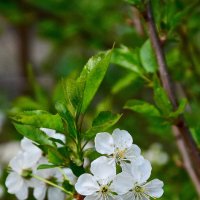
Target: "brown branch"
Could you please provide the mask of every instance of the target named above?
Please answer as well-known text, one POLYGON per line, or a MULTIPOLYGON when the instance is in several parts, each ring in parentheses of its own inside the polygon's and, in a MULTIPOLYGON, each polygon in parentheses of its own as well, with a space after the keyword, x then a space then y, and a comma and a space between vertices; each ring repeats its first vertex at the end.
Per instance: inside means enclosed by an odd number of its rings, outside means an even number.
MULTIPOLYGON (((172 126, 172 129, 176 139, 178 147, 184 163, 185 168, 187 171, 200 197, 200 157, 198 149, 184 120, 183 116, 180 116, 177 123, 172 126)), ((178 103, 173 89, 173 85, 171 81, 171 78, 167 70, 167 64, 163 49, 157 32, 154 20, 153 15, 151 4, 151 0, 149 0, 147 4, 147 9, 146 18, 149 34, 150 39, 153 47, 155 51, 156 56, 159 67, 159 73, 161 80, 163 86, 166 91, 171 102, 173 106, 174 110, 176 110, 178 106, 178 103)))

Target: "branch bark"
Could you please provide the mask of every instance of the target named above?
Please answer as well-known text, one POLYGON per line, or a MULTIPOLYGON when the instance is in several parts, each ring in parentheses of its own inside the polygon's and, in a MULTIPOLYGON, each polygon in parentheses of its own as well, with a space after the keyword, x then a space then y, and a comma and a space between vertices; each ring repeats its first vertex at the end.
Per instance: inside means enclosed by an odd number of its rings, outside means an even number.
MULTIPOLYGON (((177 123, 172 126, 172 129, 181 155, 184 163, 185 168, 187 171, 200 197, 200 155, 197 147, 192 137, 188 127, 187 126, 183 116, 180 116, 177 121, 177 123)), ((167 68, 167 64, 166 60, 158 34, 153 16, 152 8, 151 4, 151 0, 149 0, 147 4, 147 11, 146 16, 145 16, 148 28, 150 40, 155 51, 156 56, 159 68, 159 73, 162 84, 167 93, 170 100, 175 111, 178 107, 178 103, 173 89, 173 85, 171 81, 171 78, 168 72, 167 68)))

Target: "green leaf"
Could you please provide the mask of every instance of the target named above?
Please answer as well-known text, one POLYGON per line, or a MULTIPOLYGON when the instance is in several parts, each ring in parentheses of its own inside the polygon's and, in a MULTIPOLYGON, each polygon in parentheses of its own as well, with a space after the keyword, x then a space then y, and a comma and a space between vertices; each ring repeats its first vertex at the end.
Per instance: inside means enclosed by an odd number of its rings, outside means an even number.
POLYGON ((47 157, 49 162, 55 165, 63 165, 65 162, 65 165, 68 161, 66 160, 68 159, 61 155, 58 150, 52 147, 48 147, 48 153, 47 157))
POLYGON ((11 115, 12 120, 15 122, 27 125, 30 125, 39 128, 46 128, 53 129, 59 132, 63 132, 63 124, 61 119, 59 115, 58 114, 54 115, 47 112, 45 111, 37 110, 35 111, 26 111, 11 115))
POLYGON ((158 107, 162 114, 167 115, 165 116, 169 116, 169 115, 173 110, 173 108, 171 102, 170 102, 168 97, 164 89, 164 88, 161 87, 159 82, 157 77, 156 79, 155 77, 154 82, 154 98, 156 106, 158 107))
POLYGON ((187 104, 187 98, 186 100, 185 98, 181 100, 178 107, 176 111, 170 113, 169 116, 169 117, 174 118, 178 117, 179 115, 183 114, 184 111, 187 104))
POLYGON ((141 4, 143 2, 140 0, 125 0, 126 2, 131 4, 136 5, 141 4))
POLYGON ((147 102, 139 100, 130 100, 125 104, 124 108, 129 109, 136 112, 143 114, 147 116, 156 117, 160 117, 160 113, 158 109, 153 105, 147 102))
POLYGON ((130 70, 140 75, 143 74, 144 71, 141 65, 138 51, 136 50, 134 51, 125 46, 122 46, 122 48, 114 49, 114 50, 111 62, 115 64, 120 65, 120 66, 130 70))
POLYGON ((112 50, 108 50, 110 51, 102 52, 90 58, 86 65, 84 67, 77 81, 80 82, 85 79, 85 81, 86 79, 84 92, 82 105, 81 112, 84 113, 92 100, 104 77, 109 66, 110 61, 112 52, 112 50))
POLYGON ((134 73, 130 73, 128 74, 118 81, 117 82, 113 87, 112 89, 112 93, 115 94, 127 87, 138 78, 138 75, 134 73))
POLYGON ((74 115, 75 116, 79 116, 79 114, 80 114, 83 102, 84 91, 85 89, 86 81, 87 80, 83 77, 76 80, 71 79, 65 80, 63 81, 63 85, 64 89, 65 97, 68 107, 68 108, 74 115))
POLYGON ((77 134, 76 128, 75 121, 72 115, 68 109, 64 104, 65 103, 59 102, 57 102, 55 106, 55 107, 59 114, 66 123, 67 125, 68 133, 71 137, 76 138, 77 134))
POLYGON ((151 73, 152 73, 156 72, 157 68, 158 68, 156 59, 155 54, 152 48, 150 40, 148 39, 143 45, 140 50, 140 56, 141 62, 143 66, 146 71, 146 72, 151 73))
POLYGON ((193 137, 199 148, 200 148, 200 127, 195 127, 197 128, 192 128, 190 129, 193 137))
POLYGON ((51 147, 52 143, 51 141, 50 141, 48 136, 42 131, 37 128, 34 127, 29 125, 24 125, 16 123, 14 123, 14 125, 16 129, 19 133, 33 141, 34 141, 39 144, 42 145, 50 145, 51 147))
POLYGON ((118 114, 114 114, 108 111, 103 111, 99 113, 99 114, 94 120, 92 124, 92 127, 86 132, 84 136, 86 139, 90 139, 94 137, 99 131, 105 131, 109 128, 113 126, 114 124, 118 122, 118 121, 121 117, 123 115, 118 114))

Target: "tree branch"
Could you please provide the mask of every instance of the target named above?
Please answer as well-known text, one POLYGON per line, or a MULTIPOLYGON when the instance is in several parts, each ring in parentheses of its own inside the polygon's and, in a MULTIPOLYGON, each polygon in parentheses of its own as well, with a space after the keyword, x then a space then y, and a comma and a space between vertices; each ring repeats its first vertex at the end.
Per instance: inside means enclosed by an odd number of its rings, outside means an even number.
MULTIPOLYGON (((181 156, 182 156, 185 167, 200 197, 200 155, 197 147, 192 137, 188 127, 187 127, 184 119, 183 116, 180 116, 177 123, 172 126, 173 133, 174 133, 181 156)), ((167 70, 167 64, 166 60, 156 28, 154 20, 153 15, 151 4, 151 0, 149 0, 147 4, 147 9, 146 18, 149 34, 150 39, 155 52, 159 68, 159 73, 161 80, 163 86, 166 91, 171 102, 173 106, 174 110, 176 110, 178 106, 178 103, 173 89, 173 85, 171 81, 171 78, 167 70)))

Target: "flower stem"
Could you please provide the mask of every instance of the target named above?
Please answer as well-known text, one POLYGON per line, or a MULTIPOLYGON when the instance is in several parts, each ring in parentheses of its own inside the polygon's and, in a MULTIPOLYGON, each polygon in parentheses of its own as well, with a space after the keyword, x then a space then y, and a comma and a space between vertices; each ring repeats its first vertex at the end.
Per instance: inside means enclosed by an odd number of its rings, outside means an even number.
POLYGON ((46 183, 47 184, 57 188, 69 195, 72 196, 74 195, 70 192, 66 190, 62 187, 54 183, 39 176, 32 174, 32 177, 36 179, 46 183))

